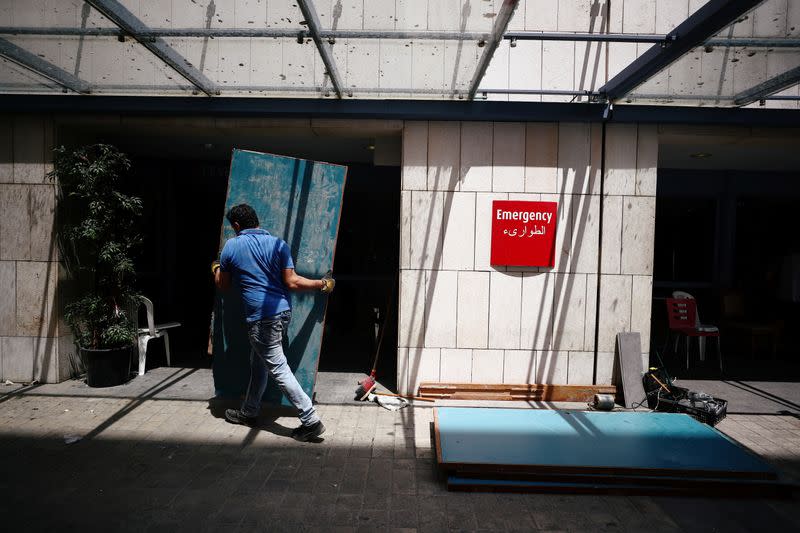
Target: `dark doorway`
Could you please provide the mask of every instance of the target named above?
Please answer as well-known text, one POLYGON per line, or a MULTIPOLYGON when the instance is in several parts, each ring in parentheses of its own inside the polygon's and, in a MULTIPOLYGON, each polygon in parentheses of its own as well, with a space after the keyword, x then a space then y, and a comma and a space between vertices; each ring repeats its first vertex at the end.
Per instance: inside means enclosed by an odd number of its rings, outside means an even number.
POLYGON ((786 173, 686 170, 660 170, 659 174, 656 216, 653 317, 651 353, 658 352, 671 372, 680 376, 719 378, 714 339, 707 342, 706 362, 698 362, 697 342, 693 340, 690 369, 686 371, 684 345, 680 344, 680 356, 674 356, 674 346, 666 343, 668 331, 665 299, 677 291, 687 292, 695 298, 701 323, 719 327, 726 379, 795 381, 800 379, 800 364, 794 355, 800 334, 800 236, 794 232, 797 202, 800 198, 800 184, 794 175, 786 173))
MULTIPOLYGON (((218 254, 218 243, 226 193, 229 163, 225 161, 213 162, 200 162, 136 158, 129 186, 132 192, 142 198, 144 207, 143 227, 144 239, 141 255, 137 261, 139 291, 154 302, 155 322, 179 321, 182 327, 170 330, 172 366, 197 367, 210 367, 211 361, 208 351, 208 336, 214 291, 209 266, 218 254)), ((165 364, 163 349, 148 349, 147 366, 151 367, 165 364)))
POLYGON ((382 384, 393 388, 396 380, 398 287, 400 195, 400 172, 398 167, 382 167, 355 164, 349 166, 335 259, 336 290, 331 296, 326 315, 326 324, 319 369, 323 371, 358 372, 369 372, 381 337, 378 375, 382 384))

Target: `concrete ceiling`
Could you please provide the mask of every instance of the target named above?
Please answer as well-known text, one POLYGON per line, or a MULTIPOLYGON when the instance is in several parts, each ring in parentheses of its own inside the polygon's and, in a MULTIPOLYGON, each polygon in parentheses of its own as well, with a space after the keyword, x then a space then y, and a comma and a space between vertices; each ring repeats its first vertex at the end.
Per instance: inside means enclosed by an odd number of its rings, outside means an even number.
POLYGON ((234 148, 272 153, 321 161, 340 163, 370 163, 399 166, 400 160, 402 121, 370 121, 274 120, 170 118, 171 119, 111 117, 91 120, 77 119, 62 119, 57 129, 58 143, 79 144, 101 142, 113 144, 133 156, 155 158, 219 161, 228 160, 234 148))
MULTIPOLYGON (((338 163, 370 163, 400 166, 402 121, 292 120, 255 119, 155 118, 144 117, 130 118, 108 117, 84 119, 66 118, 58 121, 57 142, 61 144, 81 144, 93 142, 113 143, 134 156, 217 161, 227 161, 233 148, 245 149, 338 163)), ((714 170, 800 171, 800 129, 727 128, 714 126, 661 126, 659 130, 659 168, 714 170)))
POLYGON ((720 170, 800 171, 800 130, 792 129, 720 128, 710 127, 662 127, 659 136, 659 168, 720 170))

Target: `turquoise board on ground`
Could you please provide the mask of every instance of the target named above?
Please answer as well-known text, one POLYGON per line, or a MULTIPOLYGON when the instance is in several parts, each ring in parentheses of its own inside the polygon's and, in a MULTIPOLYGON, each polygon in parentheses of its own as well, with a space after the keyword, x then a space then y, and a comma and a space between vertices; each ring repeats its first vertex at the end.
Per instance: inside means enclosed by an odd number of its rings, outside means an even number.
MULTIPOLYGON (((238 150, 233 150, 225 212, 235 205, 245 203, 251 205, 258 214, 261 227, 289 244, 298 274, 310 278, 321 278, 333 265, 347 167, 276 155, 238 150)), ((216 394, 220 396, 239 396, 245 392, 248 384, 250 347, 247 338, 244 314, 238 289, 235 285, 228 292, 217 292, 212 330, 213 352, 213 370, 216 394)), ((312 397, 320 353, 327 297, 319 292, 292 292, 292 317, 285 346, 288 362, 305 392, 312 397)), ((271 379, 264 397, 266 402, 289 404, 271 379)), ((235 233, 224 220, 220 249, 235 233)))
POLYGON ((592 412, 518 409, 448 408, 435 409, 439 461, 443 467, 453 469, 483 466, 490 469, 524 467, 531 471, 553 469, 567 473, 596 470, 634 471, 660 475, 672 472, 767 479, 774 478, 777 474, 769 464, 747 451, 720 432, 683 414, 639 412, 592 412))

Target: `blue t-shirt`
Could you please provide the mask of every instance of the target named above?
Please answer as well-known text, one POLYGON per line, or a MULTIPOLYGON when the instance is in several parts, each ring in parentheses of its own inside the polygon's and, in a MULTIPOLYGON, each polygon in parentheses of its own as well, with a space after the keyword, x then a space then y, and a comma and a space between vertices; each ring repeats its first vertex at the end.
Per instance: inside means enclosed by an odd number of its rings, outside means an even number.
POLYGON ((235 237, 228 240, 223 248, 220 258, 221 271, 230 273, 241 289, 247 322, 252 322, 271 317, 291 308, 288 292, 283 281, 283 269, 295 268, 289 247, 284 241, 271 235, 265 230, 258 228, 244 229, 235 237))

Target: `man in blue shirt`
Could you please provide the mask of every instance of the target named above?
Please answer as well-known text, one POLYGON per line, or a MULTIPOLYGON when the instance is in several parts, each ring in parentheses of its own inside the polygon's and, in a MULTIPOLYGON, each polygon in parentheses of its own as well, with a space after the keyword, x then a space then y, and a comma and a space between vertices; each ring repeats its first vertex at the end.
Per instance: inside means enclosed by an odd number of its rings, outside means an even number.
POLYGON ((227 291, 233 278, 238 282, 246 314, 249 341, 251 345, 251 375, 246 397, 240 410, 227 409, 224 416, 230 423, 254 425, 259 412, 269 373, 291 403, 298 409, 301 425, 292 431, 292 438, 304 441, 320 436, 325 430, 308 395, 301 388, 290 368, 283 351, 282 341, 291 318, 289 291, 316 290, 330 294, 336 283, 329 275, 319 280, 308 279, 296 273, 288 244, 259 227, 259 220, 253 208, 246 204, 240 204, 230 209, 226 216, 237 236, 227 241, 221 253, 220 261, 212 264, 216 287, 227 291))

